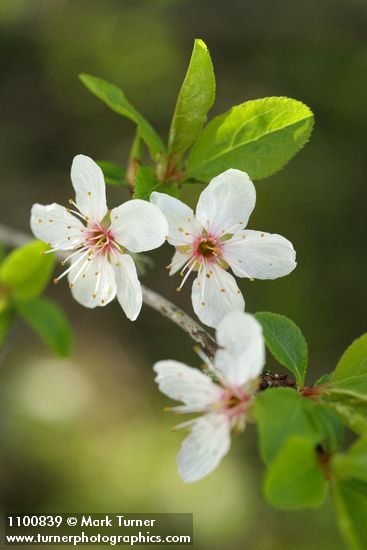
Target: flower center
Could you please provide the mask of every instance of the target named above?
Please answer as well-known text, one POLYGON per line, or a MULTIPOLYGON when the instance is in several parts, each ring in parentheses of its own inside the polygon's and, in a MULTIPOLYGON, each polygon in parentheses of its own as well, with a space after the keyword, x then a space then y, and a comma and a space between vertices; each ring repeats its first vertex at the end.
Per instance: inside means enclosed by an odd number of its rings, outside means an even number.
POLYGON ((222 253, 222 248, 219 241, 216 237, 207 235, 203 235, 198 237, 194 243, 193 250, 194 248, 194 254, 197 260, 205 259, 207 261, 217 261, 222 253))
MULTIPOLYGON (((114 261, 118 266, 118 256, 115 254, 124 254, 124 249, 115 240, 110 228, 105 227, 102 223, 95 223, 84 229, 84 239, 83 243, 79 244, 70 255, 61 262, 61 265, 64 266, 66 262, 70 261, 69 267, 63 271, 63 273, 54 279, 54 283, 58 283, 60 279, 67 275, 73 269, 75 269, 75 274, 68 286, 72 287, 79 277, 85 278, 86 274, 93 263, 92 260, 106 256, 108 261, 114 261)), ((93 298, 97 292, 100 281, 100 268, 96 273, 96 289, 93 298)))
POLYGON ((105 228, 102 224, 96 223, 89 228, 86 233, 85 244, 90 250, 90 254, 93 254, 93 256, 110 254, 114 250, 118 248, 111 231, 109 228, 105 228))
POLYGON ((242 388, 235 389, 231 388, 224 390, 221 403, 222 410, 227 417, 234 421, 245 415, 246 410, 249 402, 251 398, 242 388))

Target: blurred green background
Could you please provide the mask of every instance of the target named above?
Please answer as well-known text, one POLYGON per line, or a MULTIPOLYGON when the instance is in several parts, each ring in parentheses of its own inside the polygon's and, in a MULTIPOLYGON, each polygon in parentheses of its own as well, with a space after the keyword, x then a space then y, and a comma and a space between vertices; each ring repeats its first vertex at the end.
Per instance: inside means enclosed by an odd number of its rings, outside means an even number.
MULTIPOLYGON (((291 316, 302 328, 310 344, 310 380, 332 369, 343 349, 366 329, 366 258, 367 6, 365 0, 257 0, 103 0, 0 0, 1 221, 27 231, 30 207, 34 202, 66 204, 72 192, 69 177, 71 161, 76 153, 125 162, 133 133, 133 125, 108 110, 83 88, 76 75, 86 71, 121 85, 128 96, 165 136, 195 36, 203 38, 210 48, 217 76, 217 98, 211 116, 247 99, 281 94, 305 101, 315 111, 316 127, 310 143, 282 172, 257 184, 258 202, 248 227, 283 234, 294 243, 300 264, 289 277, 273 281, 242 282, 248 311, 270 310, 291 316)), ((255 430, 250 426, 243 437, 234 437, 232 451, 215 474, 194 485, 184 485, 176 475, 175 458, 182 435, 169 432, 177 419, 161 411, 167 401, 155 388, 151 366, 156 359, 171 358, 199 365, 190 341, 178 328, 145 307, 136 323, 127 322, 117 303, 90 312, 74 302, 65 283, 48 292, 63 304, 76 331, 75 352, 70 361, 55 359, 24 325, 15 327, 1 356, 0 383, 0 475, 2 506, 5 511, 194 512, 196 549, 271 550, 290 549, 337 550, 341 548, 329 502, 317 511, 285 513, 272 510, 261 499, 261 467, 257 454, 255 430)), ((144 281, 190 312, 189 284, 179 296, 175 293, 177 278, 168 279, 165 269, 158 267, 144 281)), ((158 265, 167 265, 172 252, 169 246, 152 254, 158 265)), ((110 205, 120 204, 124 192, 109 188, 110 205)), ((185 198, 193 203, 197 188, 185 198)))

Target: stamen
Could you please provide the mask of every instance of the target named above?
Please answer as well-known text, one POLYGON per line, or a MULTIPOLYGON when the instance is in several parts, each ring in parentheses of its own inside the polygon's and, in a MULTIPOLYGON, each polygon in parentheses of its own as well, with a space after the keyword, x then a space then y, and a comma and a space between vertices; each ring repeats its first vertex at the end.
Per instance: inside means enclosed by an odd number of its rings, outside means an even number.
POLYGON ((189 267, 192 262, 195 264, 196 260, 196 258, 195 257, 191 257, 185 264, 181 270, 180 273, 181 276, 183 276, 185 271, 189 267))
POLYGON ((195 257, 193 262, 191 259, 187 264, 186 267, 191 263, 191 265, 186 274, 183 278, 180 285, 178 286, 179 290, 181 290, 183 286, 193 269, 195 265, 195 257))
POLYGON ((66 263, 73 257, 78 254, 88 249, 88 248, 89 247, 85 246, 81 248, 79 248, 71 254, 68 257, 61 261, 61 262, 62 267, 66 263))
MULTIPOLYGON (((67 211, 72 213, 82 219, 83 221, 88 222, 88 217, 83 215, 81 212, 68 208, 67 207, 67 211)), ((69 203, 71 204, 77 208, 78 208, 76 204, 70 198, 69 203)))
POLYGON ((84 263, 82 265, 73 279, 71 283, 72 283, 73 286, 77 280, 86 267, 86 266, 90 265, 90 260, 88 259, 86 259, 84 263))
POLYGON ((201 298, 202 302, 204 301, 205 287, 207 277, 206 276, 206 266, 202 263, 198 273, 198 279, 202 270, 204 270, 204 276, 200 279, 202 280, 201 293, 201 298))
POLYGON ((93 297, 95 295, 97 295, 99 289, 101 278, 101 270, 102 264, 101 259, 99 259, 98 270, 96 278, 96 283, 93 297))
POLYGON ((78 265, 85 256, 87 256, 88 252, 88 251, 84 252, 80 257, 80 258, 73 263, 60 275, 55 279, 54 278, 54 283, 58 282, 66 275, 77 265, 78 265))

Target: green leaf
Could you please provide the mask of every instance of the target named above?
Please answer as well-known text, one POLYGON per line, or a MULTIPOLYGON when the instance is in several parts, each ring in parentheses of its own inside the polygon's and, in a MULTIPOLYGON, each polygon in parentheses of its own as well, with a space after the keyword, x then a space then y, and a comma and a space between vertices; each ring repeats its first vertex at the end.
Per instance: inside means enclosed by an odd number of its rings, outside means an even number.
POLYGON ((150 124, 135 108, 126 98, 122 90, 116 86, 102 79, 84 73, 78 76, 87 89, 96 96, 115 112, 125 117, 134 122, 137 126, 141 137, 146 144, 153 159, 157 159, 165 151, 165 147, 161 139, 150 124))
POLYGON ((332 484, 333 494, 340 531, 347 544, 347 548, 351 550, 365 550, 367 547, 367 484, 356 480, 334 480, 332 484))
POLYGON ((262 326, 265 339, 267 346, 272 354, 279 363, 291 371, 294 375, 298 386, 303 387, 308 360, 308 350, 306 341, 301 331, 295 323, 283 315, 267 312, 259 312, 254 315, 262 326))
POLYGON ((192 149, 187 164, 187 168, 189 175, 203 181, 208 181, 215 176, 229 168, 236 168, 247 172, 252 179, 260 179, 270 176, 282 168, 302 147, 309 139, 313 126, 313 115, 310 109, 301 102, 283 97, 270 97, 246 102, 234 107, 229 111, 215 118, 205 127, 192 149))
POLYGON ((348 403, 353 406, 359 407, 360 406, 367 406, 367 399, 366 388, 367 382, 366 377, 356 377, 351 380, 343 382, 343 386, 341 382, 330 387, 331 388, 323 390, 323 396, 326 396, 344 403, 348 403), (350 390, 348 386, 353 387, 350 390), (357 388, 356 390, 353 388, 357 388))
POLYGON ((334 455, 332 460, 331 467, 333 472, 338 479, 349 479, 354 478, 367 483, 367 436, 366 436, 356 441, 346 453, 339 453, 334 455))
POLYGON ((72 330, 64 313, 57 304, 50 300, 42 297, 29 301, 17 304, 17 310, 20 315, 55 353, 63 357, 69 356, 71 352, 72 342, 72 330))
POLYGON ((322 393, 323 397, 328 397, 343 404, 346 404, 355 408, 364 414, 367 414, 367 334, 364 334, 349 346, 339 361, 335 370, 332 374, 330 381, 326 386, 322 393))
POLYGON ((255 412, 258 429, 261 455, 265 463, 269 463, 275 456, 284 443, 290 436, 297 435, 305 437, 315 444, 319 443, 323 438, 323 433, 319 423, 312 414, 312 410, 316 405, 311 401, 303 397, 297 392, 290 388, 276 388, 272 389, 268 389, 258 394, 255 399, 255 412))
POLYGON ((43 254, 49 248, 45 243, 38 241, 33 241, 16 249, 9 254, 0 266, 0 283, 7 287, 15 300, 26 300, 31 299, 41 294, 49 282, 55 261, 54 254, 43 254))
POLYGON ((213 67, 209 52, 204 42, 196 38, 189 66, 184 81, 179 94, 169 133, 169 152, 180 157, 193 143, 206 121, 208 112, 213 104, 215 96, 215 79, 213 67))
POLYGON ((309 408, 309 412, 316 426, 318 424, 323 434, 323 437, 321 441, 322 445, 326 452, 333 453, 339 449, 343 440, 344 432, 343 424, 337 412, 327 406, 315 402, 313 407, 309 408))
POLYGON ((356 340, 349 346, 340 359, 332 376, 332 381, 335 382, 353 379, 356 377, 367 377, 367 333, 356 340))
POLYGON ((347 402, 342 403, 340 402, 328 400, 325 403, 328 407, 332 409, 337 413, 344 423, 349 429, 357 434, 362 435, 367 433, 367 411, 354 406, 347 402))
POLYGON ((170 186, 161 184, 157 179, 154 171, 151 167, 143 166, 138 166, 135 182, 133 198, 138 199, 149 200, 150 194, 155 191, 168 194, 177 197, 178 195, 178 190, 176 186, 170 184, 170 186))
POLYGON ((326 384, 330 382, 331 380, 331 373, 326 373, 328 374, 324 374, 315 382, 314 386, 318 386, 326 384))
POLYGON ((296 436, 287 440, 279 452, 274 461, 268 468, 264 482, 264 492, 267 499, 274 507, 285 510, 309 507, 315 507, 320 506, 325 497, 327 485, 318 461, 314 444, 306 438, 296 436))
POLYGON ((100 160, 96 162, 103 171, 104 177, 106 184, 117 186, 127 186, 125 178, 125 174, 126 172, 123 166, 113 162, 104 160, 100 160))

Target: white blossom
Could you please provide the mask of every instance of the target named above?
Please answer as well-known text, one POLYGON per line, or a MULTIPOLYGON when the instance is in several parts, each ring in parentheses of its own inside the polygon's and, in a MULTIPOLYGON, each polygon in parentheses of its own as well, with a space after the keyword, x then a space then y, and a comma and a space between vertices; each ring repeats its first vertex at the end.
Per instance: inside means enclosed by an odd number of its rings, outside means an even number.
POLYGON ((256 202, 256 193, 254 185, 246 173, 235 169, 229 169, 213 179, 200 196, 196 209, 196 214, 185 204, 177 199, 165 194, 153 192, 151 196, 151 202, 159 207, 165 215, 169 224, 168 242, 177 248, 169 267, 171 276, 179 271, 183 277, 179 291, 192 271, 198 273, 192 287, 192 302, 195 313, 203 323, 215 328, 228 312, 235 310, 243 311, 245 303, 234 277, 228 272, 229 267, 236 276, 252 279, 274 279, 289 274, 296 266, 294 249, 291 243, 280 235, 245 229, 256 202))
POLYGON ((168 231, 167 221, 161 211, 154 205, 142 200, 130 200, 109 211, 106 202, 106 189, 102 171, 92 159, 83 155, 77 155, 72 162, 71 178, 75 193, 75 201, 69 200, 74 209, 64 207, 55 203, 47 205, 34 204, 31 213, 31 229, 37 238, 47 243, 52 248, 47 252, 66 251, 71 252, 61 264, 71 263, 55 281, 56 283, 67 274, 72 294, 79 303, 88 308, 107 305, 116 296, 127 317, 134 321, 140 312, 142 301, 142 293, 133 259, 127 252, 137 253, 154 249, 163 244, 168 231))
POLYGON ((219 383, 214 382, 211 378, 199 370, 173 360, 160 361, 153 366, 157 375, 155 379, 163 393, 172 399, 183 402, 183 404, 169 409, 177 413, 203 413, 203 415, 178 425, 177 428, 188 428, 190 432, 183 442, 177 458, 178 471, 184 482, 194 482, 213 472, 230 448, 230 432, 244 430, 247 411, 257 387, 256 381, 262 370, 265 363, 265 347, 261 326, 253 316, 242 312, 232 312, 223 319, 217 329, 218 350, 213 363, 206 358, 207 366, 219 383))

